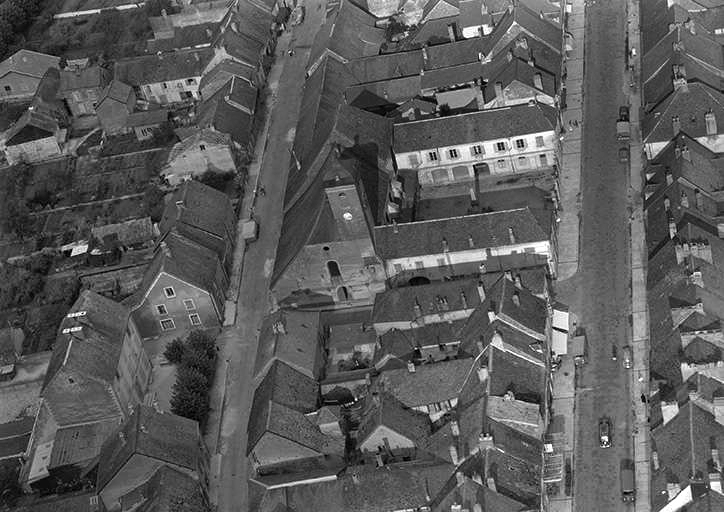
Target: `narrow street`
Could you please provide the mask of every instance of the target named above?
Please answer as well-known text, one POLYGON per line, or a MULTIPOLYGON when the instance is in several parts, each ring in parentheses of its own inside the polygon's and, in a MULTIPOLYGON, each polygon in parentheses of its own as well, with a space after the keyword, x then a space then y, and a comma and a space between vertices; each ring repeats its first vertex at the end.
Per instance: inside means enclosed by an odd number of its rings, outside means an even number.
POLYGON ((623 348, 632 338, 630 319, 631 306, 630 209, 629 164, 619 162, 618 149, 628 144, 616 140, 616 124, 619 106, 625 105, 628 86, 625 82, 626 52, 626 0, 611 0, 586 3, 585 56, 581 192, 582 198, 582 215, 579 269, 574 279, 578 293, 579 325, 585 329, 589 345, 589 363, 582 368, 576 400, 576 443, 574 473, 575 510, 583 512, 628 510, 632 506, 622 502, 620 486, 620 464, 625 459, 632 459, 632 404, 629 394, 630 370, 624 369, 622 362, 623 348), (605 449, 599 447, 598 421, 605 416, 611 418, 613 447, 605 449), (618 356, 616 362, 611 359, 615 346, 618 356))
MULTIPOLYGON (((277 65, 283 65, 280 75, 270 77, 269 87, 275 91, 274 98, 269 106, 271 114, 269 130, 266 139, 257 142, 266 146, 257 181, 265 188, 265 194, 256 199, 254 215, 260 226, 258 241, 248 244, 245 254, 235 324, 224 329, 217 341, 227 366, 224 407, 217 451, 221 454, 218 484, 218 512, 241 512, 249 509, 247 480, 249 475, 246 450, 248 416, 253 395, 252 373, 258 341, 258 330, 264 317, 269 310, 268 290, 283 219, 283 200, 290 160, 290 151, 301 103, 306 64, 313 39, 324 20, 325 11, 321 0, 309 0, 306 5, 306 19, 301 25, 287 29, 294 34, 286 34, 280 39, 277 51, 277 65), (286 53, 291 40, 296 50, 292 57, 286 53)), ((250 176, 249 183, 256 183, 256 176, 250 176)), ((252 193, 251 184, 246 193, 252 193)))

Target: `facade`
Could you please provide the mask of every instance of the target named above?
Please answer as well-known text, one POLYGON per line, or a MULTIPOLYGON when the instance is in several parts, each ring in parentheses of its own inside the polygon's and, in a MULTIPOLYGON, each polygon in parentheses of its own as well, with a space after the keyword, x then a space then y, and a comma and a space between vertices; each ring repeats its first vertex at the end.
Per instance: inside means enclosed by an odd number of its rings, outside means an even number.
POLYGON ((454 116, 432 118, 395 124, 393 149, 398 169, 416 169, 421 186, 473 181, 476 176, 519 173, 552 168, 557 163, 557 111, 548 105, 532 103, 493 109, 454 116))
POLYGON ((98 493, 105 507, 109 512, 121 510, 121 505, 131 499, 130 493, 153 479, 159 471, 174 470, 195 482, 206 502, 209 468, 208 454, 197 422, 173 414, 161 413, 150 407, 140 405, 135 407, 133 413, 121 427, 116 429, 104 444, 101 450, 97 481, 98 493))
POLYGON ((96 111, 95 109, 99 102, 104 91, 110 80, 110 72, 104 68, 97 66, 93 66, 84 69, 76 70, 62 70, 60 73, 60 80, 59 95, 65 102, 73 116, 94 115, 96 111))
POLYGON ((134 87, 137 95, 149 102, 163 105, 186 102, 200 99, 199 90, 199 84, 205 68, 212 58, 213 52, 210 48, 170 52, 157 55, 149 55, 116 61, 115 67, 115 78, 134 87))
POLYGON ((527 208, 471 215, 460 217, 379 226, 375 227, 375 244, 378 255, 384 260, 386 275, 391 279, 402 273, 412 278, 417 270, 422 277, 426 269, 439 268, 454 268, 459 265, 484 265, 488 259, 503 257, 515 257, 519 255, 539 255, 546 260, 551 275, 555 276, 557 267, 556 226, 550 211, 533 212, 527 208))
POLYGON ((66 130, 60 128, 58 122, 52 115, 41 108, 32 106, 25 112, 12 128, 5 133, 4 148, 5 157, 10 164, 22 162, 38 162, 60 156, 62 152, 61 145, 65 142, 66 130))
POLYGON ((50 476, 55 476, 61 480, 78 478, 99 454, 102 442, 135 405, 143 400, 151 375, 151 363, 142 346, 139 332, 126 307, 90 291, 83 291, 61 324, 41 394, 41 405, 35 422, 26 464, 21 474, 21 481, 31 484, 50 476))
POLYGON ((228 134, 224 134, 208 129, 203 129, 185 138, 173 146, 168 158, 166 165, 162 171, 171 185, 177 185, 183 181, 200 176, 208 171, 221 173, 236 172, 235 153, 231 138, 228 134))
POLYGON ((30 99, 35 95, 41 80, 49 68, 57 68, 60 61, 59 57, 22 49, 0 63, 0 100, 13 100, 30 99))

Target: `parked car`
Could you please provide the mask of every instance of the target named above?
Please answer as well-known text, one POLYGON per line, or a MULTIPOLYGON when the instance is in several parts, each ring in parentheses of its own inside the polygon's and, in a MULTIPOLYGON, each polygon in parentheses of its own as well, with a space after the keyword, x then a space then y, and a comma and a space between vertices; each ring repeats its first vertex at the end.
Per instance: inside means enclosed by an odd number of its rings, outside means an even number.
POLYGON ((635 478, 634 469, 635 469, 633 461, 629 459, 625 459, 621 461, 620 473, 622 501, 628 503, 634 502, 636 497, 635 478))
POLYGON ((633 363, 633 359, 631 346, 628 345, 623 347, 623 364, 624 368, 628 369, 632 368, 633 363))
POLYGON ((628 122, 629 120, 629 107, 627 106, 621 106, 619 109, 619 121, 623 121, 628 122))
POLYGON ((599 420, 599 444, 601 448, 607 448, 611 447, 611 423, 610 418, 604 417, 599 420))
POLYGON ((618 152, 619 160, 621 163, 625 163, 629 161, 629 148, 627 147, 621 147, 618 152))

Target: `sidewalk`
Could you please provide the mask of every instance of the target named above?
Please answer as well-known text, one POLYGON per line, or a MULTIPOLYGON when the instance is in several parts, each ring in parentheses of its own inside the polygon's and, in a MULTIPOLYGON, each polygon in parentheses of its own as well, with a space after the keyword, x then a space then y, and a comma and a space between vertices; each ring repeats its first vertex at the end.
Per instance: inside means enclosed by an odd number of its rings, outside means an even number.
POLYGON ((641 107, 640 89, 641 51, 639 5, 637 0, 628 0, 628 42, 629 66, 634 65, 634 71, 629 81, 635 85, 629 91, 630 115, 632 130, 630 145, 630 198, 632 210, 631 230, 632 286, 632 342, 634 366, 631 373, 630 392, 635 417, 633 423, 633 455, 636 471, 636 482, 637 496, 635 504, 635 511, 646 512, 650 511, 650 439, 648 403, 641 400, 642 395, 648 399, 649 393, 649 326, 646 281, 647 252, 646 248, 642 191, 642 169, 644 165, 641 136, 639 128, 641 107), (631 57, 631 48, 636 48, 636 55, 631 57))
POLYGON ((582 111, 583 101, 582 89, 584 68, 584 0, 568 0, 565 7, 569 15, 565 28, 563 69, 566 76, 564 86, 566 90, 566 108, 561 111, 562 129, 567 131, 562 135, 560 144, 559 189, 561 211, 558 232, 558 280, 564 280, 573 276, 578 269, 581 198, 580 190, 581 168, 582 111))

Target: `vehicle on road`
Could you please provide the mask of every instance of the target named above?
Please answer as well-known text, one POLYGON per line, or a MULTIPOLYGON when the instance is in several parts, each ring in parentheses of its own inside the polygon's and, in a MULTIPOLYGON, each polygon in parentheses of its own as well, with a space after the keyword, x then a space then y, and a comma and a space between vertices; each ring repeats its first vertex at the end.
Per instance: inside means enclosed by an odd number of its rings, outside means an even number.
POLYGON ((619 116, 616 125, 617 140, 630 140, 630 134, 629 110, 628 106, 621 106, 619 109, 619 116))
POLYGON ((631 347, 628 345, 623 347, 623 364, 624 368, 628 369, 632 368, 633 362, 632 351, 631 347))
POLYGON ((633 462, 629 459, 625 459, 621 461, 620 474, 621 488, 622 502, 634 502, 636 496, 634 466, 633 462))
POLYGON ((611 422, 609 418, 605 417, 599 419, 599 446, 602 448, 607 448, 611 447, 611 422))
POLYGON ((259 231, 259 225, 256 220, 250 219, 242 224, 242 236, 244 240, 248 243, 252 242, 257 240, 259 231))
POLYGON ((629 148, 627 147, 623 147, 619 149, 618 154, 619 158, 619 162, 624 163, 628 162, 629 160, 629 148))

